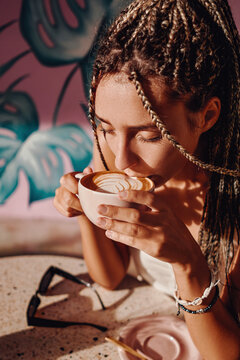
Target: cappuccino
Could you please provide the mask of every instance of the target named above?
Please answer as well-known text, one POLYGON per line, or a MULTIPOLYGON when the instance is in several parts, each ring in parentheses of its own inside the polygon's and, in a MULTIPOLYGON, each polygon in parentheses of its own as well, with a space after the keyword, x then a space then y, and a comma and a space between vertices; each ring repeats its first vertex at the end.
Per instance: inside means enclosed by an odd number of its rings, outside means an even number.
POLYGON ((118 193, 125 190, 137 190, 154 191, 154 182, 148 178, 141 178, 129 177, 125 174, 120 172, 102 171, 85 175, 81 173, 74 175, 78 180, 78 193, 77 195, 80 201, 84 213, 91 222, 97 225, 97 220, 100 215, 98 213, 98 206, 102 204, 118 206, 119 207, 130 207, 132 204, 119 198, 118 193))
POLYGON ((147 178, 142 178, 130 177, 125 174, 120 172, 103 171, 101 172, 94 173, 87 176, 83 177, 81 181, 82 185, 94 191, 116 194, 116 193, 127 190, 140 190, 149 191, 153 190, 154 186, 153 182, 147 178))

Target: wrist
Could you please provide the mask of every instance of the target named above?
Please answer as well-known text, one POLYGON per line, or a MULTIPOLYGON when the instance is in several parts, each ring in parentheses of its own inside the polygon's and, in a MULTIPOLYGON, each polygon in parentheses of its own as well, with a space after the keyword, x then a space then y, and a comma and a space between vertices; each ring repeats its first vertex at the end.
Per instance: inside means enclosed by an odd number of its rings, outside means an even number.
POLYGON ((210 286, 211 280, 211 273, 208 267, 207 263, 204 258, 204 261, 199 261, 198 263, 194 263, 182 265, 178 264, 173 264, 173 269, 175 276, 177 286, 180 299, 185 299, 189 301, 192 301, 197 298, 201 296, 206 288, 210 286))

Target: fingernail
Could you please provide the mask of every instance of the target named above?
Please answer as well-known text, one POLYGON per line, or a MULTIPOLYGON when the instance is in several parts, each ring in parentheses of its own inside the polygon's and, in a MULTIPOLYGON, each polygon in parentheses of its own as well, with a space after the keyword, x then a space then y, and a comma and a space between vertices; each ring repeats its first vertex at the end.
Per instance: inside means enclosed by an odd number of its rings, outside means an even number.
POLYGON ((106 225, 106 219, 102 218, 97 218, 97 224, 100 226, 105 227, 106 225))
POLYGON ((118 194, 121 199, 126 199, 128 194, 128 192, 126 191, 121 191, 123 192, 119 192, 119 194, 118 194))
POLYGON ((101 206, 98 206, 98 211, 99 213, 104 215, 107 214, 107 210, 108 210, 107 206, 103 205, 99 205, 101 206))
POLYGON ((115 233, 113 231, 109 230, 108 229, 105 233, 106 236, 111 239, 114 240, 115 237, 114 236, 115 233))

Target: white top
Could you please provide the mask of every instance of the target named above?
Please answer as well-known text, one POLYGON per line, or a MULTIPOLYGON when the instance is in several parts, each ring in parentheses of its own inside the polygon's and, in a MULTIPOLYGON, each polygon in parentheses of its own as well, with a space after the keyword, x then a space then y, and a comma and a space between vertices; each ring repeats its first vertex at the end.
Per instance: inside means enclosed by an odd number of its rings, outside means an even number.
POLYGON ((149 255, 142 251, 136 250, 138 249, 131 248, 131 255, 133 262, 130 267, 129 274, 136 276, 139 281, 143 280, 143 279, 159 290, 167 294, 168 295, 173 296, 176 284, 174 275, 173 270, 171 264, 164 262, 153 257, 149 255))

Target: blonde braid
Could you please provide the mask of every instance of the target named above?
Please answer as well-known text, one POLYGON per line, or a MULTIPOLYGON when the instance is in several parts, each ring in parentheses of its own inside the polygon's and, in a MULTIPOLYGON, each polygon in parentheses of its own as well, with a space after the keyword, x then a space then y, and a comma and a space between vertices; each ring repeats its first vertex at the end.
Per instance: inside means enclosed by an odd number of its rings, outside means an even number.
POLYGON ((209 171, 218 173, 223 175, 227 175, 235 177, 240 175, 239 170, 232 170, 224 168, 210 164, 207 164, 197 158, 193 155, 189 154, 189 152, 183 148, 169 132, 166 128, 164 124, 160 119, 156 112, 152 108, 151 104, 145 94, 142 87, 141 83, 138 81, 136 72, 132 72, 129 78, 129 80, 133 82, 135 86, 137 93, 141 100, 144 107, 148 112, 155 126, 160 130, 162 137, 166 137, 179 152, 186 158, 197 166, 209 171))
POLYGON ((109 38, 110 43, 119 31, 122 31, 123 27, 129 23, 129 21, 133 21, 137 17, 138 13, 138 11, 141 7, 141 2, 140 2, 136 0, 131 3, 126 10, 125 13, 123 12, 121 17, 120 17, 113 23, 109 29, 109 34, 110 32, 109 38))
POLYGON ((179 0, 177 0, 176 5, 182 20, 185 28, 186 39, 188 42, 189 38, 189 27, 187 19, 184 12, 181 4, 179 0))
POLYGON ((171 46, 172 44, 178 29, 178 10, 175 6, 173 9, 172 25, 173 24, 169 34, 169 40, 166 46, 166 48, 164 54, 164 58, 165 60, 163 64, 160 68, 159 70, 159 74, 163 74, 162 73, 166 67, 167 67, 168 63, 172 62, 173 58, 171 58, 171 46))
POLYGON ((126 41, 125 47, 128 48, 131 43, 132 43, 143 26, 145 24, 148 17, 149 13, 151 9, 149 8, 147 8, 143 14, 142 14, 138 25, 132 34, 127 42, 126 41))
POLYGON ((227 22, 226 21, 224 22, 220 13, 219 13, 217 5, 214 2, 214 1, 208 3, 207 1, 203 0, 198 0, 208 11, 209 13, 212 17, 215 23, 217 23, 219 26, 224 32, 224 34, 226 38, 230 43, 232 46, 232 40, 230 36, 229 35, 230 31, 230 27, 227 25, 226 27, 227 22), (228 28, 228 29, 226 28, 227 26, 228 28))
POLYGON ((103 154, 101 149, 97 133, 97 127, 95 121, 95 111, 94 107, 96 90, 97 86, 97 82, 96 77, 97 76, 93 75, 92 80, 92 82, 89 94, 89 118, 93 131, 97 147, 98 150, 103 164, 106 170, 108 171, 109 169, 106 162, 103 154))
MULTIPOLYGON (((230 28, 235 29, 235 26, 233 26, 233 22, 231 20, 231 28, 228 22, 226 16, 223 11, 221 15, 218 10, 217 6, 214 2, 214 0, 209 4, 205 1, 199 0, 208 11, 222 30, 224 33, 226 38, 232 46, 232 48, 234 59, 234 69, 236 73, 235 79, 230 86, 232 86, 231 93, 232 97, 230 103, 230 112, 233 113, 234 106, 239 103, 240 91, 239 93, 240 83, 239 60, 239 51, 237 55, 236 46, 234 46, 234 42, 232 37, 238 37, 235 31, 230 28), (236 86, 234 86, 235 80, 236 82, 236 86)), ((226 141, 225 162, 224 166, 227 161, 230 149, 230 139, 232 139, 235 123, 234 121, 232 121, 229 128, 228 135, 226 141)), ((224 6, 225 10, 228 10, 226 4, 224 6)), ((239 119, 236 116, 236 121, 239 119)), ((239 46, 239 41, 238 44, 239 46)))

